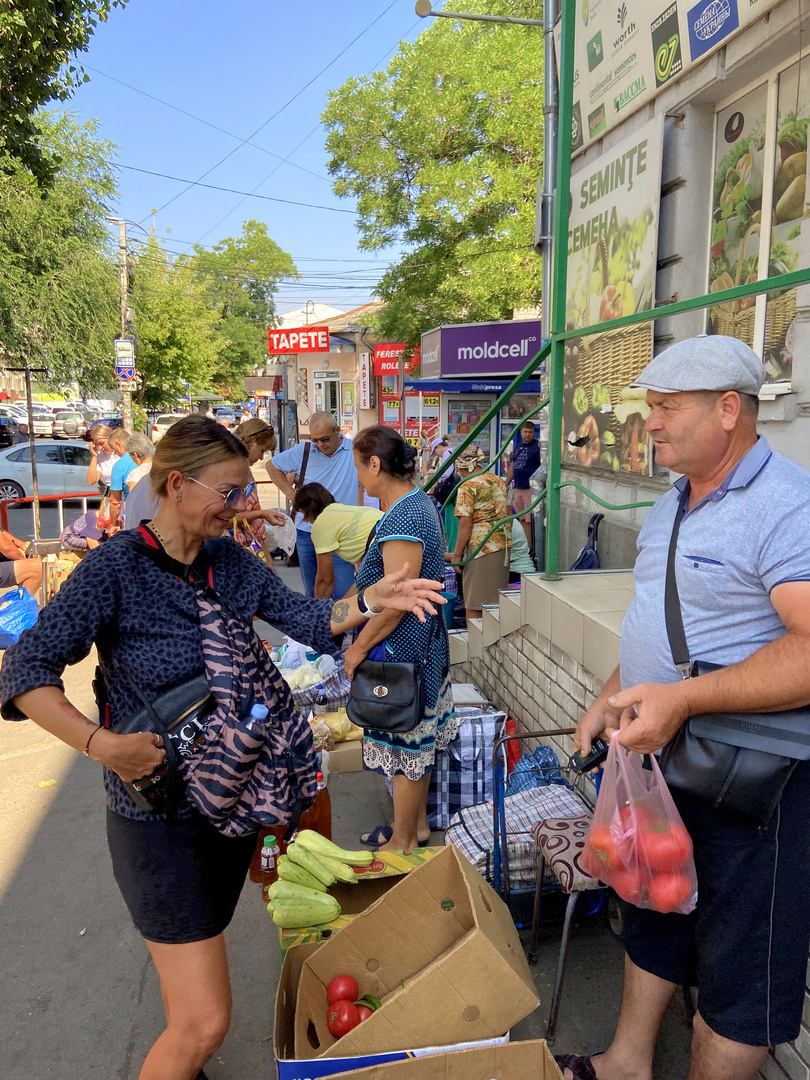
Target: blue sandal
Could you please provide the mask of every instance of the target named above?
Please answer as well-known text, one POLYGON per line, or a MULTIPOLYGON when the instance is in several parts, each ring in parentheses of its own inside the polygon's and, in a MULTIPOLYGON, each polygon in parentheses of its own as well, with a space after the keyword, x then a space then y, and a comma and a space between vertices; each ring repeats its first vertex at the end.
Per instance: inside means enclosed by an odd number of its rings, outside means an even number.
MULTIPOLYGON (((393 834, 393 829, 389 826, 379 826, 371 832, 361 835, 359 839, 360 843, 374 848, 378 848, 390 840, 393 834)), ((430 843, 429 838, 425 840, 418 840, 418 846, 422 848, 426 847, 430 843)))

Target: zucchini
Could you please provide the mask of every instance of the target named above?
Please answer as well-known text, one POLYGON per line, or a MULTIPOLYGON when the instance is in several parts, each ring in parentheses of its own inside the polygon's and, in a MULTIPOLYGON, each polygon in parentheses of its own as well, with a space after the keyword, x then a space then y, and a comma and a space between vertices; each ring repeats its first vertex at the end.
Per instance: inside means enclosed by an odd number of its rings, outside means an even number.
POLYGON ((292 882, 280 879, 270 885, 268 889, 268 895, 271 900, 282 899, 296 899, 329 903, 333 900, 327 893, 292 882))
POLYGON ((323 856, 343 862, 351 866, 369 866, 374 859, 374 853, 370 851, 352 851, 343 849, 313 830, 301 830, 296 835, 295 840, 296 844, 300 844, 319 858, 323 856))
POLYGON ((334 874, 323 865, 318 858, 303 846, 294 843, 288 847, 286 854, 289 859, 319 880, 327 887, 334 885, 337 879, 334 874))
POLYGON ((328 903, 319 901, 284 899, 277 899, 270 902, 268 908, 271 912, 274 923, 278 926, 284 928, 300 928, 317 925, 321 925, 332 921, 340 915, 341 910, 337 901, 330 897, 328 903))
POLYGON ((326 893, 326 885, 320 880, 285 855, 278 858, 277 869, 279 878, 323 893, 326 893))

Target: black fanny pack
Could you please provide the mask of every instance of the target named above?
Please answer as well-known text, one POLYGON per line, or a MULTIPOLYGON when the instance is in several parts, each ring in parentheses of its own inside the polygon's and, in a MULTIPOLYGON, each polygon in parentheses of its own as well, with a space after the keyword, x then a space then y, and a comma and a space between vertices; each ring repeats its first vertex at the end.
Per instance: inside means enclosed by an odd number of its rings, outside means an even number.
MULTIPOLYGON (((696 795, 714 806, 760 827, 767 825, 797 764, 810 759, 810 708, 756 713, 714 713, 690 717, 662 752, 660 765, 667 783, 672 788, 696 795)), ((693 678, 720 669, 721 665, 691 660, 686 641, 676 579, 675 562, 678 534, 688 492, 687 487, 680 499, 670 542, 666 572, 665 605, 666 628, 674 662, 684 678, 693 678)))

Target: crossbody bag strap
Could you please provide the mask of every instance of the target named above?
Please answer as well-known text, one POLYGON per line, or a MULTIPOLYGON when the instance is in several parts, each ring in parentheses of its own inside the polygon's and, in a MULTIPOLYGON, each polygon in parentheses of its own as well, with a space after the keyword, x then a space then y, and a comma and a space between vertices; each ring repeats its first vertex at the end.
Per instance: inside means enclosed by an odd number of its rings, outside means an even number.
POLYGON ((689 489, 687 484, 679 498, 671 535, 667 560, 665 587, 665 619, 667 634, 674 663, 684 679, 689 678, 691 674, 692 664, 686 639, 678 590, 675 565, 679 532, 688 497, 689 489))
POLYGON ((294 488, 297 492, 304 486, 309 457, 311 450, 311 441, 307 441, 304 446, 303 457, 300 471, 295 479, 294 488))

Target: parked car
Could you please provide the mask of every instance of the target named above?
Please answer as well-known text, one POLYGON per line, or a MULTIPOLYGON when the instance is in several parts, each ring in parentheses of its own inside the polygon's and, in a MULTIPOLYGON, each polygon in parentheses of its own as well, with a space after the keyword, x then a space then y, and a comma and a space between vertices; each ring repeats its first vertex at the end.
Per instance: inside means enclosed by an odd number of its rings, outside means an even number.
POLYGON ((236 418, 233 408, 229 407, 219 407, 215 409, 215 417, 218 423, 222 423, 223 419, 227 419, 231 428, 236 427, 236 418))
POLYGON ((116 415, 105 415, 103 414, 94 418, 89 424, 84 437, 89 440, 91 430, 94 425, 99 424, 103 424, 112 429, 123 427, 123 417, 116 415))
POLYGON ((183 418, 183 414, 171 413, 173 414, 159 414, 153 419, 150 432, 151 437, 154 444, 159 443, 163 436, 170 427, 179 420, 183 418))
POLYGON ((36 410, 33 414, 34 435, 39 436, 50 436, 52 433, 55 414, 49 411, 47 412, 36 410))
POLYGON ((5 447, 10 447, 13 443, 13 439, 19 428, 19 423, 17 419, 11 416, 0 414, 0 448, 5 447))
POLYGON ((57 411, 52 426, 52 435, 53 439, 62 438, 66 439, 73 438, 84 438, 88 429, 88 423, 80 411, 57 411))
MULTIPOLYGON (((86 471, 90 461, 90 452, 88 448, 70 441, 57 440, 47 443, 37 444, 36 451, 38 486, 40 495, 60 495, 86 492, 91 489, 86 480, 86 471)), ((30 445, 20 444, 0 451, 0 501, 22 498, 33 494, 33 483, 30 445)))

